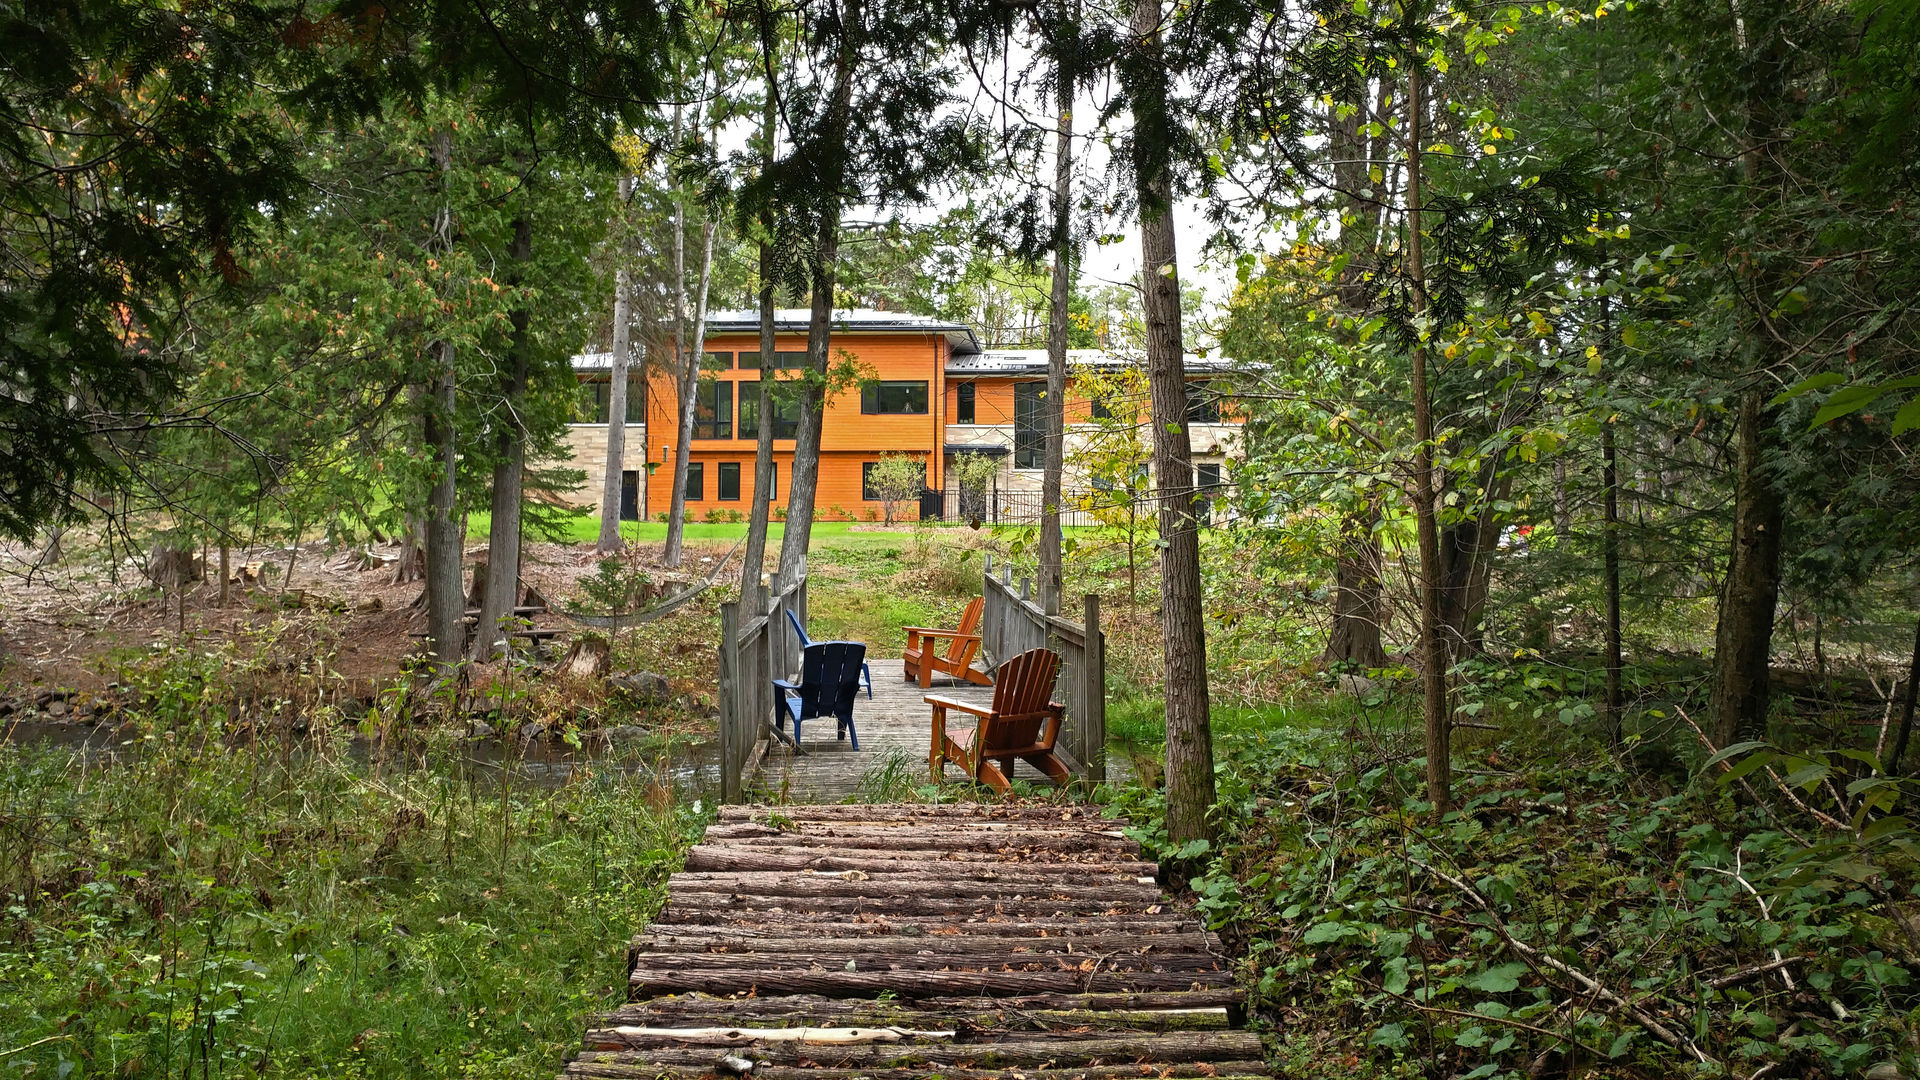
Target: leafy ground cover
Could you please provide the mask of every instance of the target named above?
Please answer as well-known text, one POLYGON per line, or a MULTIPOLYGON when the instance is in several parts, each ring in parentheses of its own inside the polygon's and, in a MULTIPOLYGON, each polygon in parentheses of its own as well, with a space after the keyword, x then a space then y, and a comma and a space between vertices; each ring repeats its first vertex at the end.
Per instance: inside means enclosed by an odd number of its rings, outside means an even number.
MULTIPOLYGON (((1776 789, 1758 765, 1753 793, 1712 759, 1653 718, 1615 749, 1558 698, 1532 723, 1547 697, 1505 693, 1485 714, 1508 722, 1500 734, 1469 730, 1456 760, 1461 808, 1435 823, 1423 799, 1417 705, 1380 690, 1361 700, 1341 694, 1287 709, 1218 714, 1221 842, 1169 851, 1158 825, 1160 792, 1140 785, 1111 793, 1115 811, 1132 817, 1136 835, 1191 873, 1200 908, 1235 946, 1255 1018, 1269 1028, 1280 1075, 1292 1077, 1829 1077, 1910 1074, 1920 1039, 1920 909, 1908 898, 1917 846, 1905 818, 1855 831, 1826 796, 1848 799, 1837 757, 1766 750, 1785 784, 1776 789), (1807 811, 1840 813, 1830 825, 1807 811)), ((1856 761, 1854 791, 1873 772, 1856 761)))

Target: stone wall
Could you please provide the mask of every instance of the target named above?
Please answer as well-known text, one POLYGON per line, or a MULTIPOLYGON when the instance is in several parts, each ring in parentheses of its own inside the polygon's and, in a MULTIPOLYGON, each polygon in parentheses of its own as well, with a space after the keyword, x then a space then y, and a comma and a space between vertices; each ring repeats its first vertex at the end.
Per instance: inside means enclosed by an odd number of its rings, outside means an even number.
MULTIPOLYGON (((570 424, 563 442, 573 451, 571 466, 586 471, 586 478, 580 487, 565 498, 572 505, 597 509, 600 503, 605 473, 607 432, 606 424, 570 424)), ((647 476, 645 466, 647 447, 645 424, 631 424, 626 425, 625 469, 639 472, 640 490, 640 505, 645 506, 647 476)))

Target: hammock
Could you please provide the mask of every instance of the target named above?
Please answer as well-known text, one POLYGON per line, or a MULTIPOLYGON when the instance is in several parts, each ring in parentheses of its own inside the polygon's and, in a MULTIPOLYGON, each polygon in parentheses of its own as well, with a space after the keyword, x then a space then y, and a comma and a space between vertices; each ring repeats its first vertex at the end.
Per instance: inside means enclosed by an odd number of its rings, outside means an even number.
POLYGON ((706 578, 685 591, 667 599, 655 607, 641 611, 600 615, 557 611, 551 612, 581 625, 599 628, 622 628, 644 624, 655 620, 681 607, 714 585, 730 560, 746 541, 744 535, 729 552, 718 561, 713 570, 706 578))

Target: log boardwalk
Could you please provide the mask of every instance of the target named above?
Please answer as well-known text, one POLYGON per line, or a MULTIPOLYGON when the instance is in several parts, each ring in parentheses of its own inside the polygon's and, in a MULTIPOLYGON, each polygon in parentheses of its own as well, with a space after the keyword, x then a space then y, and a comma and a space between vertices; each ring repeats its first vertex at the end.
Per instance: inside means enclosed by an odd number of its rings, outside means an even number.
POLYGON ((654 1080, 748 1073, 763 1080, 915 1080, 919 1078, 1051 1080, 1268 1076, 1259 1037, 1234 1029, 1241 1003, 1216 937, 1162 894, 1138 848, 1089 807, 960 805, 727 807, 670 883, 667 909, 630 948, 630 1004, 597 1020, 563 1080, 654 1080))

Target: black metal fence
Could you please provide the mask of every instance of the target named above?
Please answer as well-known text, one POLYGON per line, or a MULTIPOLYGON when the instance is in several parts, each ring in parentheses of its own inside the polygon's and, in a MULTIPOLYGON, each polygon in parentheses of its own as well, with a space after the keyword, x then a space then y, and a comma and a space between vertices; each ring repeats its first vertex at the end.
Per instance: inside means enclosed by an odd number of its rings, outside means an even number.
MULTIPOLYGON (((944 492, 927 492, 922 503, 922 517, 957 522, 997 525, 1038 526, 1044 507, 1042 492, 1035 490, 1001 488, 996 481, 993 485, 977 489, 964 489, 956 484, 949 485, 944 492)), ((1064 527, 1089 527, 1112 523, 1116 515, 1124 517, 1127 492, 1095 491, 1063 492, 1061 519, 1064 527)), ((1148 500, 1139 499, 1136 512, 1149 517, 1153 512, 1148 500)))
MULTIPOLYGON (((1002 489, 997 482, 981 489, 963 489, 951 483, 944 492, 925 491, 921 501, 921 519, 988 525, 1039 526, 1044 506, 1042 491, 1027 489, 1002 489)), ((1131 518, 1145 528, 1154 528, 1159 502, 1152 492, 1096 489, 1062 492, 1061 524, 1066 527, 1121 527, 1131 518)), ((1214 519, 1213 497, 1207 491, 1196 494, 1196 502, 1204 525, 1214 519)))

